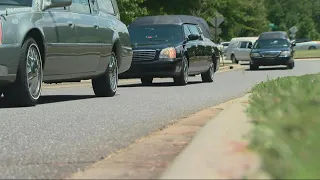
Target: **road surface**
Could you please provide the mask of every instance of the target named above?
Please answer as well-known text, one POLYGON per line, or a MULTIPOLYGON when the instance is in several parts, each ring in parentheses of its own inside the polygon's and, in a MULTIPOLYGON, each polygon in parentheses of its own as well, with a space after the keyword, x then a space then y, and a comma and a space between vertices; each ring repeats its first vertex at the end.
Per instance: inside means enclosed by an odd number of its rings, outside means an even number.
POLYGON ((280 69, 272 69, 256 71, 249 71, 239 70, 215 74, 215 83, 200 83, 200 77, 190 78, 191 82, 187 87, 175 87, 168 83, 162 83, 149 87, 143 87, 138 84, 132 85, 126 85, 119 88, 118 95, 112 98, 94 98, 92 89, 87 87, 53 88, 45 89, 40 104, 34 107, 24 108, 9 108, 1 107, 0 112, 1 125, 0 138, 0 178, 61 178, 99 160, 112 152, 128 145, 138 138, 169 124, 171 120, 188 115, 204 108, 244 95, 255 83, 276 77, 320 72, 320 61, 298 61, 294 70, 280 69))

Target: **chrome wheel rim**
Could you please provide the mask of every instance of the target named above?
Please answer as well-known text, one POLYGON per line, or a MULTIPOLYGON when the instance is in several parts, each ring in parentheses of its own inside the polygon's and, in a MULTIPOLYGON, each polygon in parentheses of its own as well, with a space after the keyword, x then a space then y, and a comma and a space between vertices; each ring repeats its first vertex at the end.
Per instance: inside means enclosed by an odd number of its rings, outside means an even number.
POLYGON ((118 80, 118 69, 116 57, 113 55, 112 54, 111 59, 109 63, 109 77, 110 85, 111 89, 115 92, 117 90, 118 80))
POLYGON ((184 65, 183 69, 184 73, 184 78, 185 82, 188 82, 188 76, 189 78, 188 72, 189 74, 188 69, 188 63, 185 59, 184 61, 184 65))
POLYGON ((28 49, 27 54, 26 66, 27 74, 27 80, 28 88, 30 96, 34 99, 38 99, 40 96, 41 92, 42 80, 43 76, 42 69, 42 62, 40 52, 36 44, 31 44, 28 49))

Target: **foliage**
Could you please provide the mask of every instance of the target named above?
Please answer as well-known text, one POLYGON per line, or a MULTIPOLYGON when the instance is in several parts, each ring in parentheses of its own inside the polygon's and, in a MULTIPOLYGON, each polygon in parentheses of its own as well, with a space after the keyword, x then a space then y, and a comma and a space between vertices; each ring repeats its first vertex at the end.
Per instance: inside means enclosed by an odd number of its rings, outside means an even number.
POLYGON ((279 27, 277 30, 289 31, 287 30, 295 24, 298 28, 297 38, 302 38, 307 37, 313 39, 320 39, 320 0, 233 0, 118 0, 119 7, 121 14, 121 18, 127 25, 137 17, 148 15, 183 14, 199 16, 205 19, 209 22, 215 15, 217 11, 224 16, 225 20, 220 26, 222 30, 220 36, 222 39, 229 40, 233 37, 238 36, 257 36, 262 32, 270 30, 268 24, 272 23, 279 27))
POLYGON ((248 111, 249 115, 254 119, 254 127, 251 133, 251 141, 250 148, 258 152, 262 157, 264 170, 276 179, 308 179, 320 177, 320 163, 318 160, 318 153, 320 149, 320 144, 319 140, 320 136, 320 73, 313 75, 310 74, 298 77, 285 77, 260 83, 253 88, 248 111))

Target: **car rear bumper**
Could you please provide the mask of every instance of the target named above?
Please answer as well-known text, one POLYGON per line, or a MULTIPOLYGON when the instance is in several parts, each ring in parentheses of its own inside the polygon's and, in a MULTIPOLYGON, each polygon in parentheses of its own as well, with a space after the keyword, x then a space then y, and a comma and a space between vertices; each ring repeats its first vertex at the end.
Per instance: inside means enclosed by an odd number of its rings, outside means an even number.
POLYGON ((178 76, 180 72, 182 67, 181 58, 177 58, 179 59, 169 60, 159 60, 140 62, 142 61, 138 62, 133 61, 129 70, 121 74, 119 74, 119 78, 122 79, 140 78, 145 77, 163 78, 168 77, 173 77, 178 76))
POLYGON ((250 64, 254 65, 263 66, 272 66, 283 65, 287 65, 293 61, 292 57, 276 57, 274 58, 252 58, 251 57, 250 64))
POLYGON ((19 61, 20 54, 21 48, 18 44, 13 44, 8 45, 0 45, 0 85, 8 83, 14 82, 16 78, 16 74, 18 69, 19 61))

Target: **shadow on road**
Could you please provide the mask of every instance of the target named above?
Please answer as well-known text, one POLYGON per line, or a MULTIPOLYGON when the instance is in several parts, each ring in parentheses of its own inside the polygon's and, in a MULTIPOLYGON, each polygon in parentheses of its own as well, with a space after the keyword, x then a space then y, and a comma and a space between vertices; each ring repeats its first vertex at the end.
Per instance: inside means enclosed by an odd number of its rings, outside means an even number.
POLYGON ((260 68, 256 70, 245 69, 245 71, 264 71, 279 70, 288 70, 287 67, 262 67, 264 68, 260 68))
MULTIPOLYGON (((96 96, 92 95, 44 95, 42 96, 41 96, 37 104, 39 105, 42 104, 46 104, 62 102, 72 101, 79 100, 89 99, 96 98, 96 96)), ((3 98, 1 96, 0 101, 0 109, 5 108, 19 108, 20 106, 13 106, 5 102, 3 98)), ((21 108, 25 107, 23 106, 21 106, 21 108)))
MULTIPOLYGON (((177 85, 172 82, 156 82, 158 83, 153 83, 149 85, 145 85, 141 83, 137 84, 130 84, 120 85, 117 87, 164 87, 179 86, 177 85)), ((193 82, 189 82, 187 86, 190 85, 204 83, 201 81, 191 81, 193 82)))

